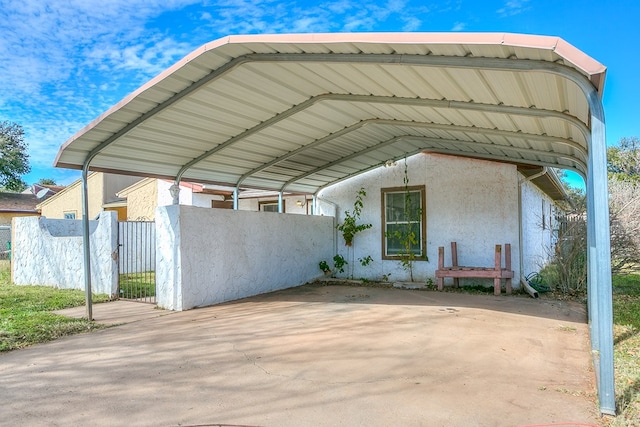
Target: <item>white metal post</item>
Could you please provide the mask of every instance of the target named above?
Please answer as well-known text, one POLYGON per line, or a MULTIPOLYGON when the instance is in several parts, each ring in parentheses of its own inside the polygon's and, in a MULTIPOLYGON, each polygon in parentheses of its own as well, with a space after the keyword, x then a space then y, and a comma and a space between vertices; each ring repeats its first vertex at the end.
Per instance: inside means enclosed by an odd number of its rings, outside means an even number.
POLYGON ((85 296, 86 304, 86 318, 89 320, 93 320, 92 311, 92 295, 91 276, 90 245, 89 223, 88 212, 88 168, 89 162, 86 160, 82 170, 82 220, 83 240, 84 258, 83 256, 84 270, 85 296))

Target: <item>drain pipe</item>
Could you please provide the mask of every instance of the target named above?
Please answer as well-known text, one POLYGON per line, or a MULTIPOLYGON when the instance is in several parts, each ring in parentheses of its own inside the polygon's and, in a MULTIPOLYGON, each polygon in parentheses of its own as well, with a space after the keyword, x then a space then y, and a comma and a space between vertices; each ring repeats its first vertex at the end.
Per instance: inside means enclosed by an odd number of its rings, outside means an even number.
POLYGON ((337 217, 339 210, 339 205, 334 202, 322 198, 318 196, 316 191, 313 197, 314 199, 314 215, 318 214, 317 213, 317 207, 319 202, 321 201, 328 204, 332 205, 335 209, 335 214, 333 217, 334 227, 334 253, 337 254, 338 252, 338 244, 337 227, 336 229, 337 223, 337 217))
POLYGON ((538 298, 539 296, 538 292, 528 284, 523 274, 524 260, 524 254, 523 245, 524 237, 522 207, 522 187, 525 183, 544 175, 548 173, 548 169, 545 165, 541 171, 524 179, 520 180, 518 187, 518 206, 520 214, 519 225, 519 244, 520 248, 519 252, 520 270, 520 282, 526 292, 530 294, 534 298, 538 298))

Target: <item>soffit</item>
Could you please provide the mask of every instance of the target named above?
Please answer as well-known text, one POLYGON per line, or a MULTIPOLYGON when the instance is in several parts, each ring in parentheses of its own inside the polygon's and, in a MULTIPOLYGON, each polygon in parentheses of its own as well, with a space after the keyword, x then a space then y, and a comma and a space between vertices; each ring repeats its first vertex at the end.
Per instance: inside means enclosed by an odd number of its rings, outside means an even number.
POLYGON ((80 168, 89 155, 92 169, 121 173, 172 178, 178 176, 189 181, 293 192, 315 192, 319 188, 422 150, 524 164, 562 168, 586 174, 590 111, 582 90, 566 72, 589 81, 601 94, 606 68, 558 38, 507 34, 470 34, 392 33, 388 34, 324 34, 228 37, 205 45, 140 88, 83 129, 62 146, 56 160, 56 166, 80 168))

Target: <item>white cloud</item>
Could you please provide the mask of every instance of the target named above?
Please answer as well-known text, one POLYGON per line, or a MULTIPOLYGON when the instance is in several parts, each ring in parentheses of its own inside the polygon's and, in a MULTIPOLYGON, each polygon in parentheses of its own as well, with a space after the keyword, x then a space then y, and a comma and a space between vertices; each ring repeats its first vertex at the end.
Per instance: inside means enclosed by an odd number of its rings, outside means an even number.
POLYGON ((131 82, 131 75, 114 75, 113 70, 132 71, 137 80, 127 88, 127 92, 192 50, 192 46, 156 31, 145 29, 146 22, 162 13, 191 4, 196 0, 108 0, 97 2, 86 0, 55 1, 51 0, 0 0, 0 101, 0 119, 17 122, 25 128, 25 139, 29 146, 30 161, 34 169, 50 167, 61 143, 121 97, 122 81, 131 82))
POLYGON ((363 0, 359 2, 348 0, 328 0, 315 3, 297 0, 0 0, 0 120, 10 120, 24 125, 33 168, 49 168, 60 145, 74 133, 129 93, 201 44, 229 34, 307 32, 396 30, 413 31, 420 29, 426 16, 438 12, 430 10, 421 2, 409 0, 363 0))
POLYGON ((528 4, 529 0, 508 0, 503 7, 497 10, 498 15, 502 17, 508 17, 520 14, 532 8, 528 4))
POLYGON ((466 24, 461 22, 456 22, 452 28, 451 31, 462 31, 466 28, 466 24))

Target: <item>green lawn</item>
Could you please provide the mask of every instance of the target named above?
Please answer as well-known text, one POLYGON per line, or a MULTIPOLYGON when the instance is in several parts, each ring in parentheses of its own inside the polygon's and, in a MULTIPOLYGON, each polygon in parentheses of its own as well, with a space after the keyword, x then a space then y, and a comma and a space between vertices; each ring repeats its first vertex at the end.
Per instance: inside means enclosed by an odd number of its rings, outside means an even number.
MULTIPOLYGON (((22 348, 37 343, 53 340, 63 336, 94 330, 103 327, 92 322, 82 319, 74 319, 52 313, 50 311, 71 307, 84 305, 85 297, 83 291, 71 290, 60 290, 49 287, 39 286, 17 286, 10 283, 10 266, 8 261, 0 261, 0 351, 7 351, 22 348)), ((93 302, 103 302, 109 300, 107 295, 98 295, 93 298, 93 302)))
POLYGON ((155 271, 149 271, 147 272, 121 274, 119 280, 120 298, 133 299, 139 299, 154 298, 156 289, 155 282, 155 271))
POLYGON ((618 417, 612 421, 611 426, 640 426, 640 274, 628 274, 614 277, 613 282, 614 293, 613 297, 614 327, 614 356, 618 417))

